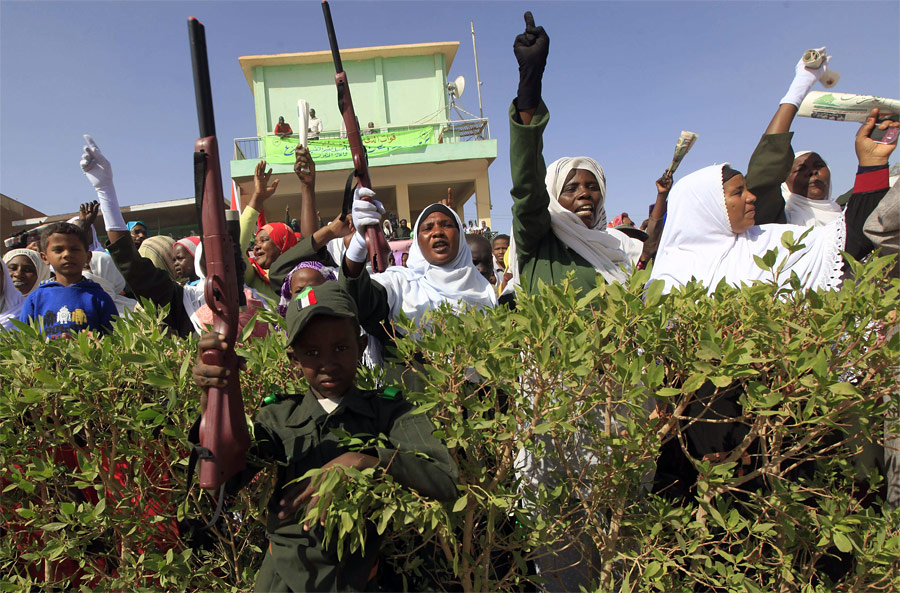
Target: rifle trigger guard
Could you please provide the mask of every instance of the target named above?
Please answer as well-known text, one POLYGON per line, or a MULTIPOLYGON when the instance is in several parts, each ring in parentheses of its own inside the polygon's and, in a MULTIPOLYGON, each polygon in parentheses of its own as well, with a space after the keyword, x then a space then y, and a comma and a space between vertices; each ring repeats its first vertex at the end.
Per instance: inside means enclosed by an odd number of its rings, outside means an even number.
POLYGON ((213 460, 214 456, 211 450, 198 444, 195 444, 194 448, 197 454, 197 458, 201 460, 213 460))

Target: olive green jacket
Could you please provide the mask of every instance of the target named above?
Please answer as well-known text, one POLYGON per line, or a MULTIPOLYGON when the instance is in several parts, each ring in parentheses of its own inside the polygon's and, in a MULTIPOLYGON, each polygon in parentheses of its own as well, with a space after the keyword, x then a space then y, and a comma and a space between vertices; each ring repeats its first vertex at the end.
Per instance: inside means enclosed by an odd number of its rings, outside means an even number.
POLYGON ((585 291, 595 288, 597 272, 590 263, 556 237, 551 229, 549 207, 550 198, 545 185, 546 166, 543 156, 543 134, 549 120, 549 111, 542 101, 537 108, 530 125, 521 123, 515 103, 510 106, 510 162, 512 178, 513 217, 512 232, 518 256, 521 288, 530 291, 534 289, 538 280, 548 284, 560 284, 570 272, 574 272, 574 285, 585 291))
POLYGON ((384 391, 362 391, 352 386, 333 413, 326 413, 310 390, 304 394, 279 396, 279 401, 260 409, 254 424, 254 443, 247 469, 228 483, 230 492, 248 483, 261 468, 260 461, 277 464, 277 483, 268 505, 267 532, 270 542, 257 582, 256 590, 270 590, 276 583, 283 582, 294 591, 358 590, 366 587, 378 550, 378 538, 371 528, 365 554, 344 554, 343 560, 338 560, 336 548, 324 546, 322 529, 318 526, 306 532, 300 523, 305 511, 303 506, 285 519, 278 519, 279 503, 288 484, 349 450, 340 443, 336 430, 359 436, 381 437, 383 443, 362 451, 379 459, 379 467, 398 482, 432 498, 447 501, 457 498, 458 471, 445 445, 433 436, 434 427, 426 414, 413 414, 415 406, 398 394, 387 395, 384 391))
POLYGON ((748 190, 756 196, 756 205, 755 224, 786 223, 784 196, 780 186, 788 178, 794 159, 794 153, 791 143, 793 132, 774 134, 764 134, 760 140, 750 159, 745 177, 748 190))

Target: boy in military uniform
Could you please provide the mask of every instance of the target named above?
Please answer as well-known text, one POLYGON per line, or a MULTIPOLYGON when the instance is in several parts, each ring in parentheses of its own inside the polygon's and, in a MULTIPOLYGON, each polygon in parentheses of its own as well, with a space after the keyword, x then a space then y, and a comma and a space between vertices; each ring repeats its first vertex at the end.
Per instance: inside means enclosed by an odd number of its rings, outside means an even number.
MULTIPOLYGON (((254 442, 250 458, 277 463, 277 487, 268 504, 267 533, 270 543, 256 580, 256 591, 317 591, 360 590, 365 589, 377 557, 378 541, 372 528, 364 553, 346 554, 339 562, 335 546, 324 547, 321 526, 300 523, 314 504, 314 486, 306 481, 288 486, 311 469, 341 466, 363 469, 378 466, 402 484, 438 501, 455 499, 458 471, 446 447, 432 434, 435 429, 425 414, 413 414, 414 406, 392 390, 361 391, 354 385, 357 368, 367 340, 361 336, 354 299, 336 283, 328 282, 299 293, 291 302, 285 315, 289 346, 287 354, 309 383, 306 394, 277 396, 257 414, 254 424, 254 442), (363 451, 351 451, 341 445, 335 429, 354 435, 386 435, 387 442, 363 451)), ((208 386, 227 386, 226 369, 198 362, 193 371, 195 382, 204 389, 203 407, 208 386)), ((248 464, 249 468, 230 481, 226 489, 232 492, 247 484, 261 467, 248 464)), ((201 337, 200 350, 227 347, 220 335, 211 332, 201 337)))

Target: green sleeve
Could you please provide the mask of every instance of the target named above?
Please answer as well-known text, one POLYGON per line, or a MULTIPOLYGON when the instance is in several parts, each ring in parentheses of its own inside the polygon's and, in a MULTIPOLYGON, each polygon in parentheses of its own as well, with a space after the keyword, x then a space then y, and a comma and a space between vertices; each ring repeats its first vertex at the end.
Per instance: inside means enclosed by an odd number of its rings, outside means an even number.
POLYGON ((781 189, 781 185, 789 176, 794 157, 791 141, 794 132, 763 135, 750 160, 745 177, 748 190, 757 197, 755 221, 756 225, 771 223, 786 223, 785 204, 781 189))
POLYGON ((114 242, 107 243, 106 247, 118 269, 135 296, 148 299, 158 306, 169 306, 169 312, 163 321, 183 338, 195 331, 183 304, 183 287, 166 272, 155 267, 150 260, 141 256, 129 235, 124 235, 114 242))
POLYGON ((268 270, 269 275, 270 285, 280 287, 282 286, 285 278, 300 262, 313 259, 321 261, 328 252, 324 248, 318 251, 314 250, 312 246, 312 234, 300 240, 298 244, 281 254, 268 270))
POLYGON ((541 241, 550 230, 550 215, 548 209, 550 199, 545 186, 546 168, 542 153, 543 147, 543 134, 549 120, 549 112, 542 100, 537 109, 529 126, 521 123, 515 102, 511 104, 509 113, 510 123, 510 163, 512 178, 512 186, 511 193, 513 200, 512 212, 513 216, 512 231, 520 264, 525 261, 534 257, 541 241))
POLYGON ((451 501, 457 497, 458 470, 445 445, 433 435, 435 428, 425 413, 413 413, 414 407, 409 402, 400 401, 394 415, 398 414, 392 423, 388 438, 393 448, 376 448, 380 466, 400 483, 416 490, 425 496, 442 501, 451 501))
POLYGON ((255 236, 257 228, 257 221, 260 213, 252 207, 246 206, 240 216, 240 234, 239 238, 241 255, 244 260, 245 267, 244 283, 252 287, 256 278, 256 274, 251 264, 247 255, 247 251, 255 236))
POLYGON ((380 335, 383 331, 380 324, 391 320, 391 315, 387 292, 383 286, 372 280, 367 270, 363 269, 359 276, 355 278, 350 278, 345 275, 342 264, 339 279, 340 286, 348 292, 357 304, 359 324, 370 334, 380 335))

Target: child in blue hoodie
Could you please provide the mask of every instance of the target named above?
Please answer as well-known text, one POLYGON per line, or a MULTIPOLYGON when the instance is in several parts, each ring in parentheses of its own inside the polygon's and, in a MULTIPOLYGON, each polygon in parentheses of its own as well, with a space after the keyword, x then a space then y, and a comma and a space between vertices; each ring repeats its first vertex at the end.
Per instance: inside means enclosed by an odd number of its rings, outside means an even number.
POLYGON ((86 234, 79 226, 61 221, 48 227, 41 236, 41 258, 55 270, 56 280, 43 283, 28 295, 19 317, 21 322, 39 321, 46 335, 53 338, 66 334, 90 329, 105 333, 111 330, 111 320, 118 312, 112 299, 100 285, 84 278, 82 274, 91 257, 86 234))

